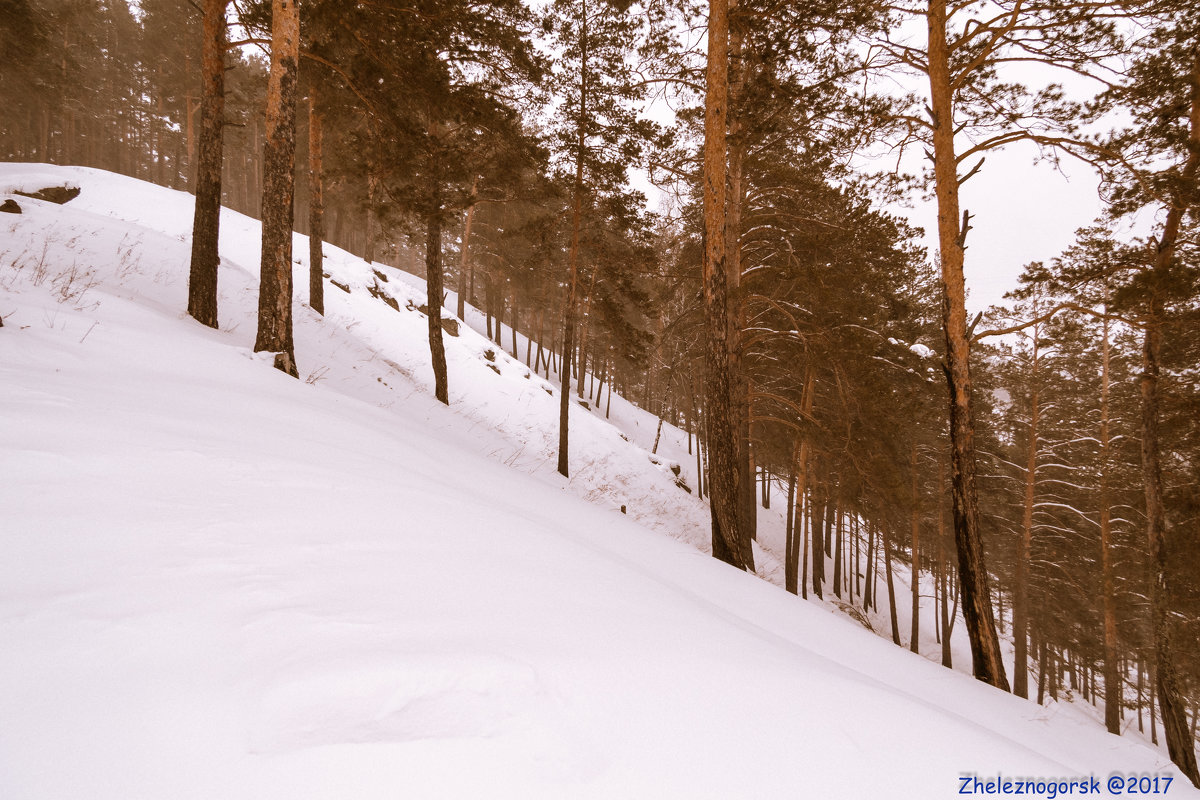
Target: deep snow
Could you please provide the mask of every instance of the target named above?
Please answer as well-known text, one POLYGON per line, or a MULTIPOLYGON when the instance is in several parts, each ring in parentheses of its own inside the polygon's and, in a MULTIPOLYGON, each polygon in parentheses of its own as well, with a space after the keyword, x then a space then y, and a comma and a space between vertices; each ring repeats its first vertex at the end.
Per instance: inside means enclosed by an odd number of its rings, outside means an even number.
MULTIPOLYGON (((572 407, 572 480, 553 473, 558 388, 468 329, 447 341, 452 408, 433 401, 423 315, 406 307, 425 302, 421 282, 327 246, 326 268, 351 294, 327 284, 324 320, 305 306, 307 246, 297 235, 296 351, 303 381, 291 380, 253 352, 258 223, 228 210, 222 216, 221 332, 202 327, 184 315, 192 199, 187 195, 92 169, 0 164, 0 192, 74 182, 83 193, 65 207, 18 197, 25 214, 0 217, 0 546, 0 798, 34 798, 713 797, 947 797, 958 791, 960 774, 1107 778, 1112 771, 1174 774, 1164 755, 1132 737, 1109 737, 1085 710, 1023 702, 891 645, 851 620, 781 592, 771 544, 779 514, 766 512, 759 578, 735 572, 704 555, 708 521, 703 504, 675 485, 666 465, 676 459, 689 486, 696 485, 680 431, 665 430, 661 465, 649 461, 654 418, 614 397, 614 418, 631 442, 593 411, 572 407), (367 292, 368 285, 396 299, 399 313, 367 292)), ((1200 796, 1176 779, 1170 797, 1200 796)))

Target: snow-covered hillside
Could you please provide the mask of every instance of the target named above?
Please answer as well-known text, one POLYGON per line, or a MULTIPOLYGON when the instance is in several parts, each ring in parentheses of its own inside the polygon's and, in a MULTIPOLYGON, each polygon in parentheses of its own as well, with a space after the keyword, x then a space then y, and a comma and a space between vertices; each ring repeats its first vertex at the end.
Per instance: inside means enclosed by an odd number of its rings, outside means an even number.
MULTIPOLYGON (((296 350, 302 381, 287 378, 254 353, 258 224, 231 211, 223 213, 219 332, 184 315, 192 199, 183 194, 92 169, 0 164, 0 201, 12 190, 74 183, 82 194, 63 207, 17 196, 24 213, 0 218, 0 648, 0 799, 584 798, 950 797, 966 773, 1106 782, 1112 772, 1176 775, 1163 753, 1104 732, 1088 714, 1065 704, 1046 708, 1011 697, 891 645, 858 623, 779 590, 768 515, 758 559, 764 581, 708 558, 705 506, 676 484, 670 462, 695 486, 681 433, 666 431, 663 458, 649 459, 654 420, 615 397, 612 427, 596 411, 573 406, 571 481, 553 472, 558 388, 467 327, 447 341, 451 408, 433 400, 420 282, 327 246, 326 317, 306 307, 306 245, 297 235, 296 350)), ((1200 797, 1176 777, 1168 796, 1200 797)))

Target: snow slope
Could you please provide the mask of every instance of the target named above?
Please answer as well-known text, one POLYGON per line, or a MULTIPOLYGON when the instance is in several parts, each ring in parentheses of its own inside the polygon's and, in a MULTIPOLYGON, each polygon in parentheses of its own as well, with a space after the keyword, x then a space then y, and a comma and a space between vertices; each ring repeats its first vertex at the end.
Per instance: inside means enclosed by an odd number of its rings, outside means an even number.
MULTIPOLYGON (((0 798, 580 798, 939 797, 958 792, 960 773, 1106 779, 1112 771, 1175 774, 1163 755, 1127 738, 1112 737, 1074 709, 1028 704, 894 647, 855 624, 706 557, 704 508, 637 444, 580 407, 573 419, 572 481, 558 478, 551 462, 557 389, 468 329, 447 341, 452 408, 432 400, 423 315, 405 306, 424 301, 413 282, 328 247, 327 269, 350 293, 328 285, 324 320, 303 305, 306 264, 297 263, 296 346, 303 382, 285 377, 253 352, 258 223, 228 211, 222 216, 221 332, 202 327, 184 315, 191 197, 92 169, 0 164, 0 192, 75 182, 83 193, 65 207, 17 197, 26 213, 0 220, 0 445, 0 798), (394 298, 398 312, 366 289, 394 298)), ((1176 779, 1170 796, 1200 796, 1176 779)))

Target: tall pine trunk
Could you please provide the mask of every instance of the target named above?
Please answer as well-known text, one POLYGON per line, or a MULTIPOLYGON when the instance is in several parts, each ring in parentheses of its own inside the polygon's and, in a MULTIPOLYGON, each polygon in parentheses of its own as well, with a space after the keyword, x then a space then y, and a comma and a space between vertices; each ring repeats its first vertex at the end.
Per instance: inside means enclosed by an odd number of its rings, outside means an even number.
POLYGON ((753 558, 749 536, 742 528, 739 504, 741 496, 735 435, 730 406, 732 386, 729 343, 730 309, 726 263, 726 145, 728 101, 728 0, 710 0, 705 101, 705 135, 703 159, 704 254, 702 287, 705 315, 706 415, 708 434, 709 483, 713 556, 738 568, 753 570, 753 558))
MULTIPOLYGON (((1039 445, 1040 400, 1039 395, 1039 326, 1035 324, 1033 328, 1030 385, 1030 420, 1028 436, 1025 478, 1022 534, 1016 559, 1013 599, 1014 669, 1013 692, 1019 697, 1028 698, 1028 614, 1032 532, 1036 486, 1037 456, 1039 445)), ((1036 318, 1038 309, 1035 298, 1032 314, 1036 318)))
POLYGON ((584 125, 587 109, 588 73, 587 6, 586 0, 581 0, 581 24, 580 43, 581 57, 579 122, 577 132, 575 172, 572 209, 572 235, 568 258, 568 279, 563 319, 563 342, 560 378, 559 435, 557 471, 565 477, 569 477, 568 453, 569 445, 569 419, 571 367, 574 345, 574 331, 576 324, 577 287, 583 210, 586 140, 584 125))
POLYGON ((1104 649, 1105 723, 1108 732, 1119 735, 1123 691, 1119 664, 1115 590, 1109 490, 1110 448, 1111 444, 1109 424, 1110 358, 1109 321, 1106 316, 1103 321, 1100 444, 1101 448, 1099 510, 1101 541, 1101 561, 1104 634, 1104 649))
POLYGON ((912 505, 910 522, 912 545, 911 594, 912 608, 911 617, 910 648, 913 653, 919 653, 920 585, 919 579, 920 573, 920 559, 919 490, 917 469, 918 465, 917 450, 915 444, 912 449, 911 458, 912 505))
POLYGON ((292 272, 291 268, 295 151, 297 69, 299 49, 299 11, 295 0, 272 0, 272 43, 266 114, 266 138, 263 156, 262 244, 258 328, 254 351, 276 352, 275 367, 294 377, 299 377, 294 354, 292 318, 292 272))
MULTIPOLYGON (((465 321, 465 311, 466 297, 468 290, 468 281, 469 249, 472 226, 476 203, 472 202, 467 209, 462 239, 460 268, 458 277, 457 304, 457 314, 458 318, 465 321)), ((472 191, 473 197, 478 184, 477 179, 473 182, 472 191)))
POLYGON ((203 15, 201 128, 188 293, 188 313, 199 322, 213 328, 218 328, 217 298, 218 294, 219 230, 223 157, 224 77, 224 59, 227 36, 226 10, 229 0, 204 0, 203 15))
MULTIPOLYGON (((425 257, 426 265, 428 324, 428 335, 435 382, 435 395, 437 400, 448 405, 448 385, 447 368, 441 322, 442 287, 443 281, 441 257, 442 245, 442 218, 439 210, 426 217, 426 248, 425 257)), ((435 206, 441 205, 435 201, 435 206)))
POLYGON ((310 306, 319 314, 324 314, 323 269, 323 244, 325 235, 324 214, 323 184, 322 143, 323 138, 322 121, 317 109, 316 91, 315 87, 309 105, 309 290, 310 306))
POLYGON ((954 146, 955 125, 947 39, 946 0, 928 0, 928 70, 930 82, 933 135, 933 153, 943 294, 943 324, 946 342, 945 371, 949 392, 953 514, 965 622, 971 645, 974 677, 1002 689, 1009 691, 996 630, 978 510, 964 277, 963 272, 966 225, 960 225, 958 166, 954 146))
POLYGON ((727 341, 731 390, 730 403, 730 421, 734 436, 735 456, 739 479, 739 510, 742 536, 751 540, 756 539, 757 519, 754 471, 750 441, 749 402, 749 384, 743 363, 742 342, 745 323, 745 306, 741 283, 742 272, 741 257, 742 211, 745 191, 744 164, 746 149, 742 108, 745 82, 744 39, 743 26, 737 18, 737 0, 730 3, 730 19, 728 40, 729 84, 728 88, 727 187, 725 214, 725 234, 729 329, 727 341))
POLYGON ((795 517, 795 493, 797 481, 799 450, 799 444, 794 442, 791 460, 791 469, 788 481, 785 536, 785 590, 793 594, 798 594, 797 575, 798 571, 796 561, 798 550, 794 546, 796 540, 795 517))
POLYGON ((1143 479, 1145 485, 1147 530, 1151 571, 1150 586, 1151 634, 1154 646, 1154 681, 1151 690, 1157 692, 1169 757, 1193 783, 1200 788, 1200 778, 1193 741, 1187 727, 1186 709, 1181 695, 1174 657, 1173 628, 1170 616, 1171 589, 1168 583, 1169 553, 1169 534, 1162 493, 1162 473, 1159 443, 1159 379, 1163 326, 1166 316, 1164 293, 1170 279, 1169 274, 1175 258, 1181 223, 1188 206, 1187 198, 1194 196, 1200 162, 1200 53, 1197 53, 1190 73, 1189 156, 1179 176, 1182 189, 1169 208, 1158 240, 1149 285, 1150 297, 1143 342, 1143 371, 1140 377, 1143 479))
POLYGON ((888 595, 890 620, 893 642, 898 646, 902 645, 899 631, 897 610, 893 576, 890 536, 886 524, 879 529, 882 537, 882 545, 888 595))

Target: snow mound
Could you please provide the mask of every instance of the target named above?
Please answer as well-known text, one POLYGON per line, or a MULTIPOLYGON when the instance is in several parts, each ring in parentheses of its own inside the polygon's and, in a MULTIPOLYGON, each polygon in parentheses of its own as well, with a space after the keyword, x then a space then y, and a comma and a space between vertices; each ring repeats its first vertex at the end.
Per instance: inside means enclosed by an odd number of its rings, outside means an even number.
MULTIPOLYGON (((306 244, 297 236, 296 347, 302 381, 287 378, 253 353, 258 222, 223 211, 219 332, 184 315, 191 197, 93 169, 0 164, 0 187, 78 183, 83 193, 65 207, 29 200, 24 214, 0 221, 0 529, 0 796, 7 800, 153 798, 726 798, 788 796, 920 798, 955 794, 963 774, 1106 779, 1111 772, 1174 774, 1164 756, 1132 740, 1110 736, 1073 708, 1023 702, 888 644, 859 625, 716 562, 703 554, 704 505, 675 485, 670 463, 688 464, 676 437, 656 467, 647 456, 644 416, 629 443, 597 414, 572 405, 572 481, 558 478, 551 463, 558 388, 468 328, 446 340, 452 408, 432 400, 421 289, 411 278, 327 246, 328 284, 324 319, 304 306, 306 244)), ((1172 797, 1200 797, 1176 777, 1172 797)))

